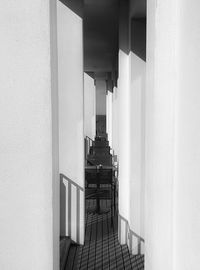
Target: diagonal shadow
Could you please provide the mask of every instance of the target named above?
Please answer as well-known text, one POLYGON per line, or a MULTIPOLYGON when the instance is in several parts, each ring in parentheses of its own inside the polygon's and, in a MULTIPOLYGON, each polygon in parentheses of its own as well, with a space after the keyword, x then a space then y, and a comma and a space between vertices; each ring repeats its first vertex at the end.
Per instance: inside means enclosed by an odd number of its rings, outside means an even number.
POLYGON ((83 0, 60 0, 60 2, 61 2, 72 11, 78 15, 79 17, 83 18, 83 0))

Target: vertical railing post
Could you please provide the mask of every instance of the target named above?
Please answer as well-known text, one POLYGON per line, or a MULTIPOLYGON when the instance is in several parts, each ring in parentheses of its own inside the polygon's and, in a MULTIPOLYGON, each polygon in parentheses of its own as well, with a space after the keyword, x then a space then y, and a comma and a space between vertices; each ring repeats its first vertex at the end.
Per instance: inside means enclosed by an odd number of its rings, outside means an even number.
POLYGON ((76 218, 77 222, 77 226, 76 230, 77 228, 76 235, 78 244, 80 240, 80 189, 77 188, 76 190, 77 204, 77 210, 76 212, 77 216, 76 218))
POLYGON ((85 163, 87 160, 87 136, 85 139, 85 163))
POLYGON ((71 236, 71 184, 72 183, 68 182, 68 235, 71 236))
POLYGON ((93 144, 93 140, 87 136, 86 135, 85 142, 85 151, 86 157, 84 158, 87 158, 87 155, 90 154, 90 148, 93 144))
POLYGON ((66 193, 66 201, 65 199, 67 212, 67 217, 65 217, 65 225, 67 230, 68 228, 68 232, 64 232, 70 237, 79 244, 83 236, 82 235, 82 226, 83 226, 81 217, 82 215, 82 207, 81 209, 82 203, 82 192, 84 195, 84 188, 80 186, 67 177, 60 173, 60 177, 61 181, 66 180, 67 183, 66 188, 67 186, 66 193))

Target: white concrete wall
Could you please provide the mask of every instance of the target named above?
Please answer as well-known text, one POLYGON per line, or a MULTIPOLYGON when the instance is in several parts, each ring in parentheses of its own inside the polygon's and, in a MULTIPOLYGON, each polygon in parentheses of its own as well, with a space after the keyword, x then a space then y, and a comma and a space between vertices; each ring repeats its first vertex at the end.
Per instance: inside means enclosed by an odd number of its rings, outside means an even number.
POLYGON ((110 147, 112 148, 112 110, 113 112, 112 103, 112 96, 113 94, 109 91, 108 90, 106 97, 106 131, 108 135, 108 139, 110 147))
MULTIPOLYGON (((128 243, 130 250, 136 254, 144 252, 144 186, 145 142, 145 95, 146 73, 145 74, 146 63, 131 50, 134 34, 131 39, 132 32, 131 27, 131 18, 129 18, 129 8, 128 1, 121 1, 120 29, 119 34, 120 43, 119 60, 119 71, 118 88, 117 95, 114 90, 114 109, 116 106, 116 98, 117 102, 118 135, 119 133, 118 143, 114 139, 114 146, 118 145, 119 179, 119 213, 121 217, 119 229, 119 239, 121 243, 128 243)), ((113 115, 114 123, 114 130, 116 130, 116 120, 113 115)), ((141 40, 141 42, 145 42, 145 40, 141 40)))
POLYGON ((112 147, 114 151, 114 154, 117 155, 118 153, 118 97, 118 89, 115 87, 114 86, 112 97, 112 147))
POLYGON ((200 185, 199 181, 200 173, 200 143, 199 139, 200 133, 199 123, 200 119, 200 96, 199 89, 200 81, 199 76, 200 60, 200 34, 199 30, 200 20, 198 13, 200 6, 198 1, 167 1, 162 2, 148 1, 148 56, 147 61, 148 65, 147 100, 147 142, 146 201, 146 270, 170 269, 175 270, 198 269, 200 261, 200 236, 199 229, 200 225, 199 210, 200 201, 199 192, 200 185))
MULTIPOLYGON (((83 88, 83 50, 82 27, 82 18, 69 8, 59 1, 58 2, 58 74, 59 96, 59 162, 60 172, 77 184, 82 187, 84 187, 84 114, 83 99, 84 95, 83 88)), ((70 202, 71 206, 72 220, 68 220, 66 215, 64 223, 61 226, 61 234, 68 234, 68 221, 71 225, 71 236, 73 240, 77 241, 76 230, 77 223, 76 220, 76 211, 75 206, 76 196, 74 188, 72 194, 73 201, 70 202)), ((81 223, 79 224, 81 232, 81 243, 83 242, 84 234, 84 220, 83 216, 84 210, 84 200, 82 195, 81 202, 81 223)), ((67 210, 69 204, 67 194, 65 200, 66 205, 61 207, 61 213, 65 206, 67 210)))
POLYGON ((2 0, 0 6, 0 31, 2 35, 0 46, 0 79, 1 83, 0 96, 0 123, 1 127, 0 138, 0 162, 1 166, 0 175, 0 223, 1 230, 0 253, 0 269, 8 270, 17 269, 24 270, 28 268, 33 270, 38 269, 44 270, 59 269, 58 248, 59 235, 53 237, 53 231, 57 232, 59 228, 53 228, 56 224, 53 220, 54 215, 53 211, 55 199, 52 187, 57 189, 58 172, 56 156, 51 156, 57 152, 56 147, 57 136, 54 120, 56 120, 56 105, 52 99, 57 96, 56 75, 54 66, 50 67, 50 60, 55 65, 54 44, 50 45, 50 41, 56 41, 52 35, 56 33, 49 26, 56 25, 55 16, 55 2, 51 0, 52 8, 49 0, 43 1, 39 0, 33 1, 22 1, 10 2, 2 0), (52 128, 55 133, 52 135, 52 128), (57 246, 53 247, 57 242, 57 246))
MULTIPOLYGON (((119 167, 119 213, 128 221, 130 221, 130 206, 129 208, 130 200, 130 158, 129 160, 130 154, 130 98, 130 94, 129 71, 130 73, 129 64, 129 56, 121 50, 119 52, 119 73, 118 104, 118 122, 119 142, 118 147, 119 145, 118 151, 119 151, 118 155, 119 167)), ((126 243, 126 237, 122 229, 122 236, 121 243, 126 243)))
POLYGON ((119 136, 118 147, 119 177, 119 212, 121 216, 127 220, 129 229, 135 234, 130 240, 126 232, 126 224, 122 221, 120 242, 123 243, 131 241, 130 247, 133 253, 144 252, 144 242, 139 240, 144 239, 144 189, 145 143, 144 135, 145 119, 144 107, 145 105, 145 84, 146 80, 145 71, 145 62, 132 53, 128 55, 123 52, 120 52, 119 57, 120 58, 119 65, 119 91, 117 99, 118 99, 118 130, 119 136))
POLYGON ((89 76, 88 74, 84 73, 84 134, 94 140, 96 133, 96 91, 94 83, 94 79, 89 76))
MULTIPOLYGON (((145 158, 145 140, 144 135, 145 119, 145 98, 146 76, 145 70, 146 68, 146 63, 140 58, 131 51, 130 58, 130 67, 131 71, 130 78, 130 104, 131 102, 130 111, 130 173, 130 207, 131 211, 130 220, 130 226, 131 230, 144 239, 144 180, 145 158)), ((138 251, 137 247, 139 242, 135 238, 132 246, 133 252, 137 253, 138 251)))
POLYGON ((52 184, 53 192, 52 196, 53 198, 53 255, 54 253, 53 269, 55 270, 59 268, 60 256, 60 214, 60 196, 59 161, 59 127, 58 104, 58 66, 57 43, 57 5, 56 1, 51 1, 50 10, 50 14, 51 18, 50 23, 50 37, 51 47, 50 45, 51 53, 51 86, 52 92, 51 90, 52 116, 52 156, 53 178, 53 186, 52 184))
POLYGON ((198 12, 200 5, 199 1, 191 1, 190 5, 186 0, 179 2, 179 9, 178 36, 179 38, 177 46, 178 61, 178 71, 179 85, 176 98, 176 118, 175 122, 176 128, 176 145, 175 150, 176 182, 174 186, 174 198, 176 198, 174 202, 174 240, 175 244, 174 251, 174 269, 198 269, 200 262, 200 200, 199 192, 200 188, 200 139, 200 90, 200 79, 199 75, 200 65, 200 20, 198 12))
POLYGON ((96 115, 106 115, 106 83, 105 79, 97 78, 96 81, 96 115))
MULTIPOLYGON (((129 1, 120 1, 120 8, 119 31, 119 53, 118 57, 119 59, 118 63, 119 67, 118 88, 117 96, 118 102, 117 101, 118 107, 118 147, 119 181, 119 213, 128 224, 130 221, 130 176, 131 178, 130 171, 130 109, 131 102, 130 101, 130 73, 129 38, 129 18, 128 14, 129 10, 129 1)), ((127 243, 127 232, 126 223, 120 221, 119 226, 119 240, 122 244, 127 243)))
POLYGON ((146 244, 146 269, 174 269, 173 264, 174 253, 173 244, 173 204, 174 198, 173 194, 174 176, 174 170, 175 120, 174 116, 175 104, 175 94, 178 86, 176 74, 177 70, 176 65, 176 42, 178 38, 176 28, 176 10, 174 7, 174 1, 169 0, 158 4, 156 8, 154 0, 148 3, 147 26, 147 84, 146 99, 147 103, 146 118, 147 123, 146 128, 146 185, 145 189, 146 197, 145 236, 146 244), (170 21, 168 15, 170 13, 170 21), (165 254, 168 254, 167 258, 165 254))

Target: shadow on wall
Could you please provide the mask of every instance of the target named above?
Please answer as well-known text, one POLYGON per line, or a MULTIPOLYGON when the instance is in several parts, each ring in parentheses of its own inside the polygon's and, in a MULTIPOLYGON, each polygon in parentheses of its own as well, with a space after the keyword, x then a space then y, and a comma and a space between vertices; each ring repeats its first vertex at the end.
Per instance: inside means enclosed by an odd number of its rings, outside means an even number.
POLYGON ((128 55, 131 51, 132 52, 140 58, 145 61, 146 61, 146 17, 134 17, 131 19, 131 23, 129 26, 129 9, 128 0, 125 0, 120 2, 120 19, 119 30, 120 34, 119 43, 119 49, 121 50, 128 55), (130 36, 130 43, 129 40, 129 34, 130 36))
POLYGON ((83 0, 60 0, 60 2, 61 2, 66 6, 72 11, 78 15, 79 17, 83 18, 83 0))
POLYGON ((120 1, 119 12, 119 50, 121 50, 128 55, 129 55, 130 51, 129 42, 129 1, 127 0, 123 0, 125 1, 120 1))
POLYGON ((134 19, 134 17, 131 21, 131 51, 135 54, 140 58, 145 61, 146 61, 146 18, 142 18, 134 19))

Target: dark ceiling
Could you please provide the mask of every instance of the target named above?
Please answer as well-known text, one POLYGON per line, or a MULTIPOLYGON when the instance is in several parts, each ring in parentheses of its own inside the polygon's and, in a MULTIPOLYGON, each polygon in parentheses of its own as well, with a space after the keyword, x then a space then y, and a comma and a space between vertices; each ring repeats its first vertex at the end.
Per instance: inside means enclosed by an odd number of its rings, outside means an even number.
MULTIPOLYGON (((117 64, 118 46, 118 37, 119 5, 119 0, 84 0, 83 26, 84 28, 84 68, 86 72, 110 72, 115 68, 117 64)), ((146 16, 146 0, 130 0, 130 12, 132 17, 138 18, 142 18, 146 16)), ((128 1, 126 0, 120 0, 123 1, 128 1)))
POLYGON ((112 71, 115 62, 118 46, 118 0, 85 0, 84 7, 84 47, 85 71, 93 71, 97 72, 106 71, 112 71))

